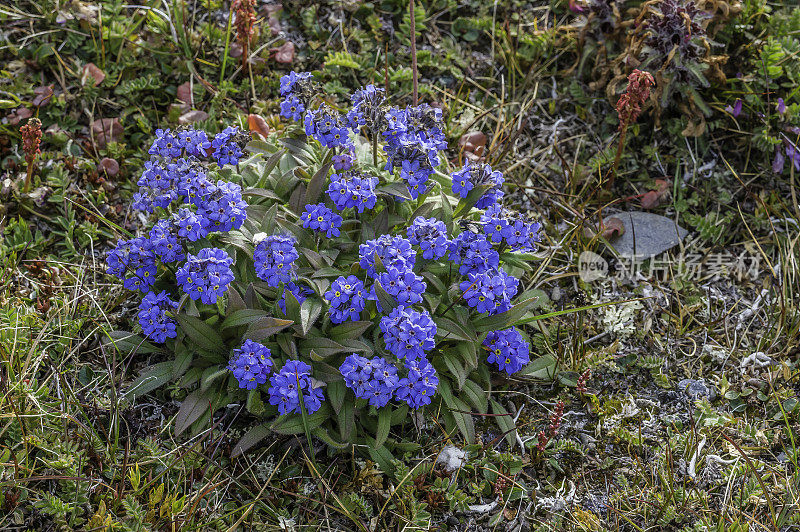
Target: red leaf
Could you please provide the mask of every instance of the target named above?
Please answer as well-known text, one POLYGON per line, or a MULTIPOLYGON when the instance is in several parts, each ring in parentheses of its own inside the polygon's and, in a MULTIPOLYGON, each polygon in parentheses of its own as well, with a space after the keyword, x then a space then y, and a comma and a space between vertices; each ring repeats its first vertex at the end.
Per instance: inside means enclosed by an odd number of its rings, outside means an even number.
POLYGON ((192 110, 185 113, 178 118, 178 122, 183 125, 191 124, 197 122, 207 119, 209 115, 206 112, 198 110, 192 110))
POLYGON ((644 194, 641 198, 641 207, 645 209, 651 209, 655 208, 659 205, 660 201, 660 197, 658 191, 652 190, 644 194))
POLYGON ((104 172, 107 176, 112 177, 117 175, 119 171, 119 164, 115 159, 106 157, 101 160, 98 166, 98 170, 104 172))
POLYGON ((601 236, 607 240, 609 240, 617 236, 621 236, 625 231, 624 225, 620 219, 613 217, 607 220, 601 227, 601 236))
POLYGON ((37 107, 40 107, 47 104, 53 96, 53 84, 48 86, 41 86, 34 89, 34 94, 37 96, 33 99, 32 104, 37 107))
POLYGON ((285 43, 277 48, 273 48, 271 51, 275 52, 275 60, 279 63, 289 64, 293 62, 295 54, 295 46, 290 40, 285 43))
POLYGON ((271 4, 264 7, 264 10, 267 16, 268 20, 268 25, 273 36, 280 34, 282 30, 279 18, 277 14, 279 12, 284 8, 280 3, 276 4, 271 4))
POLYGON ((93 63, 87 63, 83 68, 83 72, 81 78, 81 85, 85 86, 90 79, 92 80, 92 86, 96 86, 102 83, 106 76, 104 72, 98 67, 93 63))
POLYGON ((269 127, 263 117, 259 115, 253 114, 248 114, 248 127, 250 131, 259 134, 262 138, 266 139, 269 134, 269 127))
POLYGON ((105 118, 95 120, 90 124, 96 147, 102 149, 106 147, 108 143, 118 141, 124 133, 124 129, 119 118, 105 118))
POLYGON ((29 118, 33 115, 32 111, 28 108, 24 107, 21 107, 11 112, 7 117, 10 125, 17 125, 22 120, 29 118))

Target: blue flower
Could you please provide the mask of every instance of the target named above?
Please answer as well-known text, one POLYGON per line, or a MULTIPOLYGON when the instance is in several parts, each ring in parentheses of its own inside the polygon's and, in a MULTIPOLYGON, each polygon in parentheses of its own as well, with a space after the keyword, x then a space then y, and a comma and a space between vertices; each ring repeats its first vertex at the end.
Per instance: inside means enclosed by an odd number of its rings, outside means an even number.
POLYGON ((375 207, 377 200, 377 196, 375 192, 375 188, 378 183, 379 178, 350 172, 343 172, 343 173, 331 175, 331 182, 326 192, 333 202, 338 210, 343 210, 346 208, 355 208, 359 213, 363 213, 365 209, 371 209, 375 207))
POLYGON ((470 191, 477 187, 486 187, 486 191, 478 200, 474 206, 479 209, 484 209, 497 202, 503 195, 501 187, 504 182, 503 174, 498 171, 492 171, 491 167, 487 164, 483 163, 474 164, 466 161, 464 166, 461 170, 457 171, 452 174, 452 190, 462 198, 466 198, 470 191))
POLYGON ((196 157, 203 158, 207 157, 207 152, 211 147, 211 143, 205 131, 191 128, 178 129, 178 138, 181 146, 184 150, 186 154, 196 157))
POLYGON ((153 250, 160 258, 162 262, 169 263, 183 260, 185 256, 183 248, 178 238, 177 229, 171 219, 162 219, 157 222, 150 231, 149 237, 153 250))
POLYGON ((346 386, 352 390, 356 397, 369 400, 369 404, 377 408, 383 407, 391 400, 399 382, 397 369, 394 365, 380 357, 375 357, 370 360, 355 353, 346 358, 340 367, 346 386))
POLYGON ((499 266, 499 254, 486 239, 483 235, 474 233, 466 229, 456 237, 450 244, 448 250, 448 259, 455 263, 460 265, 459 272, 463 275, 479 273, 498 268, 499 266))
POLYGON ((421 248, 423 258, 430 260, 442 258, 447 252, 450 242, 447 237, 447 229, 444 223, 434 218, 427 219, 419 215, 407 229, 407 236, 412 245, 417 245, 421 248))
POLYGON ((157 129, 155 133, 156 137, 148 152, 150 155, 159 155, 168 158, 175 158, 180 157, 182 150, 182 144, 177 136, 173 134, 170 129, 157 129))
POLYGON ((244 139, 250 136, 244 133, 236 127, 231 126, 216 135, 211 144, 214 151, 212 155, 220 166, 227 164, 235 165, 238 164, 239 160, 243 155, 243 151, 239 144, 241 142, 246 142, 244 139))
POLYGON ((385 96, 385 90, 368 84, 366 87, 353 93, 351 97, 351 101, 353 105, 351 109, 347 114, 347 122, 352 129, 357 130, 364 125, 374 134, 381 130, 385 124, 385 115, 386 109, 384 108, 385 96))
POLYGON ((134 195, 132 207, 138 210, 146 211, 152 213, 155 207, 166 209, 177 197, 176 191, 174 190, 175 182, 173 174, 164 166, 158 161, 146 161, 144 167, 144 169, 137 183, 141 190, 134 195))
POLYGON ((402 270, 409 270, 413 268, 416 260, 416 253, 413 249, 410 241, 400 236, 395 236, 384 234, 376 239, 368 240, 359 246, 359 264, 362 269, 366 270, 368 275, 374 278, 377 274, 377 270, 381 265, 383 269, 393 267, 402 270))
POLYGON ((416 409, 429 404, 438 386, 439 380, 435 370, 427 359, 423 358, 406 363, 408 375, 400 380, 395 395, 398 400, 406 402, 411 408, 416 409))
POLYGON ((204 304, 214 304, 225 292, 230 282, 235 279, 231 268, 233 261, 224 250, 217 248, 204 248, 199 251, 196 256, 189 254, 185 263, 176 273, 176 280, 185 292, 194 300, 200 299, 204 304))
POLYGON ((524 341, 521 334, 517 329, 512 327, 506 329, 489 332, 482 345, 489 351, 488 362, 496 364, 500 370, 510 374, 516 373, 530 362, 530 347, 528 343, 524 341))
POLYGON ((175 338, 177 334, 176 324, 174 320, 167 316, 166 310, 174 311, 178 307, 178 303, 170 299, 166 291, 163 291, 158 294, 151 292, 147 293, 142 300, 139 306, 138 319, 145 336, 158 343, 162 343, 168 338, 175 338))
POLYGON ((205 218, 186 208, 180 208, 172 217, 173 223, 177 229, 178 236, 185 238, 193 242, 206 237, 209 231, 210 222, 205 218))
POLYGON ((421 276, 417 275, 412 271, 408 269, 400 269, 393 267, 388 267, 386 271, 379 274, 377 280, 383 289, 401 305, 405 306, 409 306, 422 301, 422 294, 425 292, 426 284, 421 276))
POLYGON ((202 205, 206 198, 217 190, 217 185, 208 179, 204 170, 200 167, 189 163, 183 160, 180 160, 175 163, 168 166, 170 174, 174 179, 175 186, 177 194, 184 198, 184 202, 198 206, 202 205))
POLYGON ((330 318, 333 323, 342 323, 349 320, 354 321, 358 321, 361 313, 364 309, 366 305, 367 294, 365 291, 363 283, 354 275, 346 277, 341 276, 332 283, 330 288, 325 294, 325 298, 330 306, 330 318))
POLYGON ((233 351, 233 355, 228 364, 228 368, 237 380, 240 388, 250 390, 255 389, 257 385, 266 383, 272 370, 273 364, 271 357, 271 352, 269 348, 248 338, 241 346, 233 351))
POLYGON ((299 253, 295 247, 296 241, 292 236, 272 235, 264 238, 256 244, 253 258, 257 276, 270 286, 277 287, 282 283, 287 283, 294 278, 294 261, 299 258, 299 253))
POLYGON ((305 205, 306 212, 302 214, 301 218, 304 228, 309 228, 316 231, 324 232, 328 238, 336 237, 340 236, 340 228, 343 220, 341 216, 335 213, 322 203, 314 205, 305 205))
POLYGON ((350 153, 343 153, 332 156, 333 167, 335 171, 346 171, 351 169, 353 162, 353 155, 350 153))
POLYGON ((381 330, 384 334, 384 340, 389 351, 397 357, 409 361, 424 357, 426 352, 436 346, 434 338, 438 328, 428 312, 424 310, 420 312, 409 308, 395 307, 388 316, 383 316, 380 323, 381 330))
POLYGON ((302 118, 306 108, 297 96, 289 96, 280 103, 280 115, 286 118, 294 121, 298 121, 302 118))
POLYGON ((324 396, 321 390, 315 387, 311 379, 311 366, 301 361, 288 360, 281 370, 270 377, 269 400, 270 404, 277 405, 279 413, 282 415, 294 412, 301 413, 300 396, 302 398, 306 413, 311 414, 315 412, 321 407, 324 396))
POLYGON ((501 270, 491 270, 476 274, 470 274, 469 279, 460 283, 459 287, 462 291, 469 307, 475 308, 478 312, 492 314, 504 312, 511 307, 511 299, 516 295, 518 288, 518 279, 501 270))

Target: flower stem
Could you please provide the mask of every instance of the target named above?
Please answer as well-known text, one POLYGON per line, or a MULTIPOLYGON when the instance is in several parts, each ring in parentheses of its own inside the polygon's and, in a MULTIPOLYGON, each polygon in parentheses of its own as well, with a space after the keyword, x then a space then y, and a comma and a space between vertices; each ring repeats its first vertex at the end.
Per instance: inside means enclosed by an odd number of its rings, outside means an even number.
POLYGON ((623 149, 625 141, 627 129, 627 125, 624 125, 621 130, 616 153, 615 159, 607 182, 605 188, 610 189, 612 188, 615 180, 615 176, 620 162, 623 149))
POLYGON ((416 32, 415 13, 414 0, 409 0, 410 20, 410 25, 411 33, 410 40, 411 50, 413 90, 412 95, 412 103, 415 107, 418 102, 418 73, 416 47, 416 32))

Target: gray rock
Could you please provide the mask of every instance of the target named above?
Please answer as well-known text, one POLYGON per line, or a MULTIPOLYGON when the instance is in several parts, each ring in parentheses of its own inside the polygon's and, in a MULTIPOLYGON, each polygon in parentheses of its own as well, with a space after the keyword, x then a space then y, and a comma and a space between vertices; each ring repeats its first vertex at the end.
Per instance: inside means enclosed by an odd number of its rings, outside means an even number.
POLYGON ((704 380, 684 379, 678 382, 678 390, 684 392, 691 400, 698 400, 704 397, 713 402, 717 398, 717 393, 714 387, 709 385, 704 380))
POLYGON ((677 225, 672 219, 652 213, 637 211, 615 213, 604 218, 604 224, 608 224, 609 218, 616 218, 621 221, 625 229, 623 234, 613 239, 610 243, 619 254, 624 257, 630 257, 645 258, 657 255, 679 244, 688 234, 687 230, 677 225))

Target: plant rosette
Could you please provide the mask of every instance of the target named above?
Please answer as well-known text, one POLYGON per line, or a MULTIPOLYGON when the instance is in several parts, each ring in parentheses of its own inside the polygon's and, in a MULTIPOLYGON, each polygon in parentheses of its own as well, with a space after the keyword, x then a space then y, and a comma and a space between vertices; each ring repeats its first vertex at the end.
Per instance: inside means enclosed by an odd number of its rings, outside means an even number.
POLYGON ((391 428, 403 424, 413 409, 419 415, 435 412, 448 430, 458 429, 468 442, 476 439, 472 413, 487 414, 490 407, 503 431, 514 425, 498 402, 491 400, 492 372, 517 373, 530 364, 528 336, 516 327, 531 320, 544 295, 538 290, 523 291, 519 278, 529 269, 540 237, 540 225, 501 206, 503 175, 483 163, 450 170, 440 151, 447 148, 440 110, 426 105, 401 109, 387 105, 384 90, 369 86, 352 95, 352 109, 344 115, 322 102, 311 75, 291 73, 281 80, 282 116, 299 122, 260 142, 231 126, 213 137, 197 129, 158 130, 133 205, 151 216, 152 227, 140 236, 120 241, 107 257, 108 272, 121 280, 127 289, 143 292, 138 317, 142 335, 116 330, 107 341, 123 353, 147 354, 166 359, 146 368, 125 394, 130 400, 173 381, 188 392, 176 417, 176 431, 200 431, 227 405, 244 403, 249 413, 260 420, 234 448, 234 455, 245 451, 270 434, 307 434, 337 448, 361 445, 383 464, 391 449, 419 446, 390 438, 391 428))

